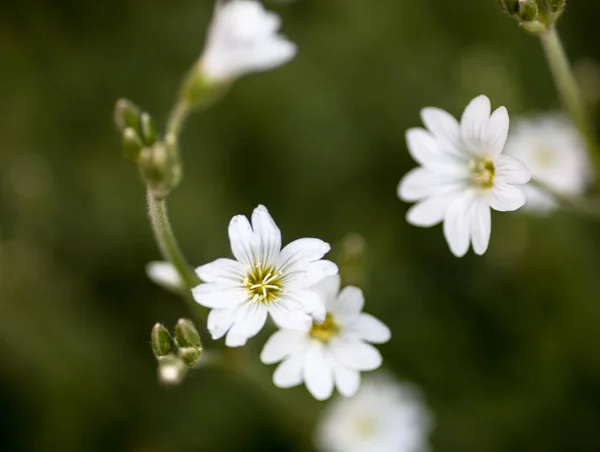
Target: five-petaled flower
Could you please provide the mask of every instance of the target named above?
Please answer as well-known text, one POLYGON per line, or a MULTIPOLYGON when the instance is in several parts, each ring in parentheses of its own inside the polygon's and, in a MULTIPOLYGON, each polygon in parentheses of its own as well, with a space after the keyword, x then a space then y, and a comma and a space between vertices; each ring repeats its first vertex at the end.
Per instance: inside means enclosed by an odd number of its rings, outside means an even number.
POLYGON ((340 275, 332 275, 314 287, 326 303, 327 313, 324 323, 314 323, 303 331, 282 329, 272 335, 268 340, 261 353, 262 363, 269 364, 282 361, 275 371, 273 378, 276 386, 285 388, 299 385, 303 380, 307 388, 316 399, 323 400, 329 398, 335 385, 340 393, 348 397, 355 394, 360 384, 360 371, 374 370, 381 365, 382 359, 378 350, 368 343, 384 343, 390 339, 390 331, 383 323, 371 315, 362 313, 364 301, 362 291, 356 287, 347 286, 340 293, 340 275))
POLYGON ((453 254, 460 257, 466 254, 471 242, 475 252, 481 255, 487 250, 491 231, 491 219, 490 208, 499 211, 513 211, 523 206, 526 201, 524 191, 516 185, 526 184, 530 178, 530 171, 524 163, 517 159, 502 154, 509 128, 509 115, 503 106, 491 113, 490 100, 485 96, 479 96, 471 101, 463 113, 460 124, 452 115, 438 108, 426 108, 421 111, 421 117, 428 130, 421 128, 410 129, 407 133, 408 148, 412 156, 421 166, 410 171, 402 180, 398 188, 398 196, 405 201, 418 201, 407 213, 407 221, 415 226, 430 227, 444 221, 444 234, 453 254))
POLYGON ((208 317, 207 327, 213 338, 218 339, 227 334, 226 345, 233 347, 242 346, 262 328, 269 313, 277 325, 282 328, 299 329, 309 328, 313 321, 321 322, 325 320, 325 307, 319 296, 311 287, 326 277, 338 273, 337 265, 321 258, 330 250, 330 245, 316 238, 304 238, 296 240, 281 249, 281 233, 267 209, 261 205, 256 208, 252 215, 252 225, 244 215, 233 216, 229 226, 231 248, 236 260, 223 258, 197 268, 196 273, 206 283, 196 286, 192 291, 195 299, 199 304, 212 309, 208 317))
POLYGON ((276 14, 266 11, 260 2, 255 0, 232 0, 227 2, 217 1, 213 18, 208 30, 205 47, 200 60, 201 71, 206 80, 214 83, 227 82, 249 73, 263 71, 283 65, 294 57, 297 50, 295 45, 277 33, 280 26, 280 19, 276 14))

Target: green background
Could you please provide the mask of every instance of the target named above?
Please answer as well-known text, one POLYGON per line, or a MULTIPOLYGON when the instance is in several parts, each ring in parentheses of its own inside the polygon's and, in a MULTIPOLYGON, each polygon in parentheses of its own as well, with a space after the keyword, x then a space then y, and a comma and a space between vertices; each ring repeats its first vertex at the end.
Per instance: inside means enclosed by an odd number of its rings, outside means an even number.
MULTIPOLYGON (((190 118, 182 139, 186 178, 169 200, 173 223, 186 254, 195 265, 230 254, 226 227, 233 214, 249 214, 258 203, 267 205, 288 241, 312 235, 334 243, 334 255, 342 253, 339 244, 349 232, 361 234, 368 248, 363 275, 367 310, 384 320, 393 330, 392 341, 381 347, 386 367, 400 378, 419 385, 436 417, 432 448, 441 452, 600 451, 600 231, 596 222, 563 212, 542 219, 521 214, 493 214, 493 232, 488 254, 455 259, 446 247, 440 227, 420 230, 403 220, 408 206, 396 198, 396 185, 413 165, 405 147, 404 131, 420 124, 419 109, 432 104, 458 115, 471 98, 485 92, 494 106, 505 105, 513 116, 559 107, 539 43, 498 10, 495 0, 300 0, 291 4, 268 3, 284 17, 284 32, 300 46, 297 58, 282 69, 241 79, 219 106, 190 118)), ((148 344, 150 327, 159 320, 171 327, 179 317, 189 315, 180 299, 149 282, 143 266, 159 256, 146 219, 143 186, 134 168, 123 159, 112 119, 113 103, 122 95, 135 101, 163 124, 183 74, 200 53, 213 2, 205 0, 133 0, 75 1, 4 0, 0 6, 0 434, 1 451, 292 451, 305 439, 322 405, 303 388, 273 391, 302 422, 293 430, 284 427, 285 410, 268 402, 256 386, 211 368, 194 372, 181 387, 167 389, 157 385, 155 363, 148 344)), ((600 58, 599 3, 592 0, 573 1, 560 26, 567 50, 582 74, 587 99, 594 105, 600 92, 594 60, 600 58)), ((249 360, 256 362, 267 331, 248 345, 249 360)), ((268 383, 273 367, 262 366, 258 380, 268 383)), ((213 343, 204 334, 207 347, 222 347, 222 341, 213 343)))

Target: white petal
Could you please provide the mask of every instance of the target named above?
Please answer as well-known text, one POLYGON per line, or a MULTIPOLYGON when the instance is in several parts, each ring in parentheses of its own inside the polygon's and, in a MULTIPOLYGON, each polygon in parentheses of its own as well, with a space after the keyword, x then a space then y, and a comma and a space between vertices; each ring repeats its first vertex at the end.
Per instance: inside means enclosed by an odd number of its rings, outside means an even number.
POLYGON ((307 339, 306 333, 302 331, 290 330, 279 330, 270 336, 263 348, 260 357, 261 361, 265 364, 271 364, 280 361, 301 347, 307 339))
POLYGON ((216 83, 229 81, 235 78, 251 72, 261 71, 273 68, 283 64, 293 58, 296 52, 296 46, 276 33, 280 25, 280 21, 278 16, 265 10, 260 2, 245 0, 238 0, 226 2, 218 2, 208 31, 205 49, 201 59, 201 68, 205 78, 216 83))
POLYGON ((482 147, 487 130, 491 109, 490 101, 487 97, 482 95, 477 97, 471 101, 464 111, 461 120, 461 133, 463 142, 471 153, 477 154, 488 153, 482 147))
POLYGON ((426 127, 433 133, 435 137, 447 143, 444 147, 449 148, 448 151, 457 154, 459 153, 458 149, 460 146, 460 126, 457 120, 450 114, 442 109, 432 107, 428 107, 421 110, 421 117, 426 127))
POLYGON ((214 309, 210 311, 207 320, 207 328, 213 340, 217 340, 224 336, 232 325, 235 319, 235 308, 233 309, 214 309))
POLYGON ((513 211, 518 209, 524 205, 526 201, 526 196, 522 189, 515 186, 499 182, 494 184, 490 200, 490 205, 494 210, 501 211, 513 211))
POLYGON ((330 245, 324 241, 314 238, 302 238, 292 242, 283 248, 279 257, 279 267, 281 270, 294 271, 304 271, 307 264, 321 259, 330 249, 330 245))
POLYGON ((259 303, 246 303, 237 308, 235 322, 228 332, 226 339, 226 345, 229 347, 237 347, 245 345, 248 339, 255 336, 261 330, 265 323, 268 312, 266 306, 259 303))
POLYGON ((297 265, 293 271, 289 266, 283 278, 283 280, 285 287, 290 290, 303 289, 311 287, 318 283, 327 277, 334 275, 338 273, 338 269, 337 265, 330 261, 321 259, 315 262, 310 262, 303 265, 297 265))
POLYGON ((345 366, 355 370, 367 371, 376 369, 381 365, 382 361, 381 355, 375 347, 361 341, 355 341, 335 340, 331 342, 331 350, 336 359, 345 366))
POLYGON ((303 372, 304 381, 309 392, 318 400, 324 400, 330 397, 333 391, 334 383, 331 365, 326 356, 327 351, 322 343, 314 340, 306 354, 303 372))
POLYGON ((364 296, 362 290, 357 287, 351 286, 347 286, 341 290, 337 298, 330 305, 330 310, 337 317, 347 319, 359 315, 364 305, 364 296))
POLYGON ((406 133, 406 140, 409 151, 413 159, 428 169, 451 176, 455 174, 462 174, 464 170, 463 166, 456 156, 449 152, 444 152, 449 147, 434 138, 431 133, 421 128, 411 128, 406 133))
POLYGON ((444 222, 444 235, 452 253, 457 257, 461 257, 465 255, 469 247, 470 236, 469 233, 469 224, 467 218, 468 213, 474 200, 473 196, 468 195, 464 195, 451 203, 446 212, 444 222))
POLYGON ((445 180, 438 174, 426 168, 421 167, 417 167, 407 173, 400 182, 397 193, 400 199, 406 201, 416 201, 439 193, 440 187, 447 183, 447 179, 445 180))
POLYGON ((499 155, 495 162, 495 177, 498 182, 502 182, 508 184, 526 184, 531 179, 531 172, 526 164, 517 158, 505 155, 499 155))
POLYGON ((356 370, 348 368, 334 361, 333 369, 335 384, 340 394, 346 397, 351 397, 355 395, 360 385, 360 372, 356 370))
POLYGON ((490 208, 487 201, 480 199, 473 204, 468 215, 469 217, 470 232, 472 241, 473 249, 476 254, 480 255, 484 254, 488 247, 491 231, 491 215, 490 208))
POLYGON ((273 375, 273 381, 275 385, 280 388, 287 388, 299 385, 302 381, 303 377, 304 355, 303 353, 297 353, 287 358, 279 364, 273 375))
POLYGON ((356 323, 352 325, 351 330, 353 333, 357 334, 360 339, 373 343, 385 343, 390 339, 391 335, 390 329, 382 322, 380 320, 369 314, 361 313, 356 323))
POLYGON ((274 265, 277 257, 281 249, 281 233, 265 206, 259 205, 254 211, 252 215, 252 228, 256 237, 260 262, 267 265, 274 265))
POLYGON ((198 277, 207 283, 223 283, 240 284, 244 277, 245 267, 239 262, 231 259, 221 258, 199 267, 196 270, 198 277))
POLYGON ((302 311, 301 307, 290 301, 282 298, 281 300, 269 306, 269 312, 274 322, 279 328, 308 331, 312 325, 313 321, 311 316, 302 311))
POLYGON ((253 263, 257 261, 254 251, 256 247, 254 234, 249 221, 244 215, 235 215, 232 219, 229 225, 229 236, 232 252, 238 261, 248 267, 252 266, 253 263))
POLYGON ((407 211, 406 218, 407 222, 413 225, 423 227, 430 227, 437 224, 443 220, 449 205, 457 198, 457 191, 453 191, 443 194, 433 196, 414 205, 407 211))
POLYGON ((154 261, 148 263, 146 267, 146 272, 151 281, 152 281, 156 284, 171 290, 180 290, 186 287, 174 266, 170 263, 165 261, 154 261))
POLYGON ((305 313, 309 315, 318 323, 325 321, 326 311, 325 303, 314 290, 294 290, 285 294, 283 298, 285 303, 290 302, 297 306, 305 313))
POLYGON ((500 155, 505 145, 507 138, 509 127, 509 116, 505 107, 500 107, 495 110, 489 119, 483 139, 490 156, 494 158, 500 155))
POLYGON ((192 294, 196 302, 206 307, 213 308, 229 308, 235 306, 248 300, 248 293, 246 289, 241 288, 237 288, 215 284, 205 283, 207 284, 200 284, 192 289, 192 294))
POLYGON ((339 273, 326 277, 310 289, 315 290, 321 298, 324 305, 327 306, 327 304, 330 300, 334 300, 337 296, 340 289, 341 279, 339 273))

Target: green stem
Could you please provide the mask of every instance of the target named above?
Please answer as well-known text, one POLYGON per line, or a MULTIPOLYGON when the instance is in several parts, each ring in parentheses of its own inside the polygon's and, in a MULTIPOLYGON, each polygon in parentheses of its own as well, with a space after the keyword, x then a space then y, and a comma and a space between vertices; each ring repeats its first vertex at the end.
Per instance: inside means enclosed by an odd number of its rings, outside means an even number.
POLYGON ((149 216, 155 238, 163 256, 166 259, 172 264, 179 274, 187 289, 184 299, 193 313, 204 319, 204 315, 200 315, 199 307, 190 296, 189 291, 201 282, 198 277, 188 263, 177 242, 169 219, 166 202, 165 200, 156 200, 148 190, 147 197, 149 216))
POLYGON ((554 199, 562 206, 585 216, 600 220, 600 201, 581 197, 571 197, 560 193, 541 181, 532 179, 530 184, 550 195, 554 199))
POLYGON ((577 83, 558 33, 554 25, 551 25, 545 32, 540 35, 540 39, 551 71, 558 91, 562 101, 569 111, 575 123, 586 142, 589 156, 594 165, 597 175, 600 175, 600 156, 599 149, 594 130, 582 95, 577 83))

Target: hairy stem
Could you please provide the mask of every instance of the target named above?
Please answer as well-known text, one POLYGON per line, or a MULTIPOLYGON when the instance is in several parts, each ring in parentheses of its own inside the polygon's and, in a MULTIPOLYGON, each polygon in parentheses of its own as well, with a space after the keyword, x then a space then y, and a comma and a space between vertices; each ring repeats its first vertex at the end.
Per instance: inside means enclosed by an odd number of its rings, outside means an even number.
POLYGON ((553 24, 547 31, 540 35, 540 39, 559 94, 563 103, 570 113, 575 123, 586 142, 589 156, 594 165, 597 175, 600 175, 600 152, 593 127, 581 92, 578 86, 570 64, 556 28, 553 24))

